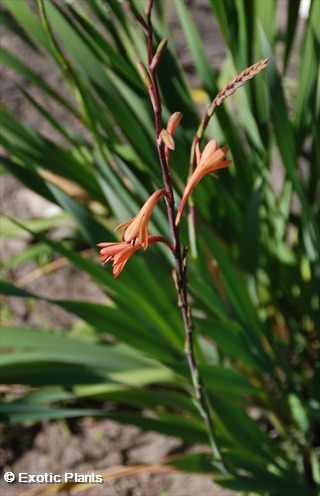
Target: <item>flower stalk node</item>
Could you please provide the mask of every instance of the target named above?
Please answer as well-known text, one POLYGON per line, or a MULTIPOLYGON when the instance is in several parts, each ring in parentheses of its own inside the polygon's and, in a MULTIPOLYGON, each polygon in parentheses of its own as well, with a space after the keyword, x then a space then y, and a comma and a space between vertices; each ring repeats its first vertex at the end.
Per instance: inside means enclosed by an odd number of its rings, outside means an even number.
POLYGON ((182 258, 183 267, 184 271, 184 274, 186 274, 187 268, 188 255, 189 247, 188 245, 185 245, 183 249, 182 258))

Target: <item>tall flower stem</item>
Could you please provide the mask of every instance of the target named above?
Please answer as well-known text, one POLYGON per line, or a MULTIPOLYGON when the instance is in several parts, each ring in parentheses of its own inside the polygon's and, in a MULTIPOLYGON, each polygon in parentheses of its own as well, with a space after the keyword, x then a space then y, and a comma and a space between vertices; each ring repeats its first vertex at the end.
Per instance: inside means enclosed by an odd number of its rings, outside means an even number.
MULTIPOLYGON (((190 155, 189 170, 189 178, 195 170, 196 164, 196 148, 199 143, 199 146, 204 136, 209 122, 216 110, 226 98, 230 96, 247 82, 261 72, 267 65, 269 57, 261 60, 246 68, 242 71, 221 90, 207 108, 198 128, 196 133, 193 138, 190 155)), ((189 234, 191 239, 195 240, 196 222, 196 213, 194 203, 193 205, 192 201, 190 196, 188 201, 189 205, 189 234)), ((195 241, 194 243, 193 241, 192 246, 193 253, 196 254, 197 250, 195 241)))
POLYGON ((173 189, 168 166, 165 154, 164 144, 161 137, 162 123, 162 107, 156 70, 156 64, 154 62, 153 39, 153 31, 151 19, 151 13, 153 1, 149 0, 147 3, 146 14, 146 25, 143 26, 147 38, 148 52, 148 67, 151 81, 151 85, 148 89, 154 113, 155 120, 156 140, 159 159, 162 171, 164 185, 168 194, 167 207, 167 211, 171 235, 173 244, 175 263, 175 279, 178 297, 178 304, 181 309, 185 331, 185 345, 184 349, 187 359, 191 375, 196 398, 197 398, 200 411, 205 423, 210 443, 214 456, 217 460, 221 460, 221 456, 213 436, 213 427, 209 403, 200 377, 194 351, 193 328, 191 309, 188 301, 187 282, 187 256, 186 251, 182 254, 179 228, 175 223, 175 203, 173 189))

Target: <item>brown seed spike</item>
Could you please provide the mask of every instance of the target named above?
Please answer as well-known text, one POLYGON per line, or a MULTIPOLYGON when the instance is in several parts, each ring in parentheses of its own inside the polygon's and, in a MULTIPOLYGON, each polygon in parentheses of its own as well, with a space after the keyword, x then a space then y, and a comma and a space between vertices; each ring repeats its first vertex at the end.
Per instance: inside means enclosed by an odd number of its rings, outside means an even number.
POLYGON ((208 112, 209 117, 214 112, 215 108, 221 104, 225 99, 236 91, 240 87, 244 85, 247 81, 251 79, 267 66, 267 64, 269 57, 261 60, 256 63, 245 69, 240 73, 231 81, 227 84, 225 88, 219 92, 209 107, 208 112))

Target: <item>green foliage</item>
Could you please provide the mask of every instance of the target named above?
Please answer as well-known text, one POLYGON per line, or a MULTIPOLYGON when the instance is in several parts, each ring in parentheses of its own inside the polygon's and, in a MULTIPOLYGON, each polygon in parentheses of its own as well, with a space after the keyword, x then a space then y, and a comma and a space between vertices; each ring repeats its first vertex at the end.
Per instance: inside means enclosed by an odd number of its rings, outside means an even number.
MULTIPOLYGON (((293 47, 297 35, 299 1, 288 2, 287 22, 283 34, 276 31, 276 2, 213 0, 209 2, 229 51, 219 73, 213 69, 190 11, 182 0, 175 0, 174 5, 202 87, 212 100, 222 85, 259 58, 270 56, 268 68, 218 108, 205 137, 211 140, 213 129, 220 133, 219 145, 229 145, 233 165, 221 173, 219 181, 206 177, 193 195, 197 211, 197 255, 189 258, 189 282, 196 325, 197 361, 211 401, 215 435, 225 457, 226 474, 221 475, 209 457, 193 454, 171 463, 180 469, 210 473, 226 488, 272 495, 316 495, 320 482, 318 465, 320 421, 319 377, 320 271, 319 199, 320 153, 318 137, 320 108, 319 89, 320 1, 312 0, 309 15, 303 26, 301 48, 293 47), (281 157, 275 167, 283 172, 280 179, 272 167, 275 155, 281 157), (297 68, 295 77, 289 72, 291 60, 297 68), (275 181, 280 181, 275 194, 275 181)), ((64 91, 49 85, 13 51, 3 50, 3 63, 39 92, 41 99, 21 87, 24 96, 61 138, 63 146, 20 121, 6 105, 1 108, 2 145, 8 152, 1 165, 28 188, 61 207, 65 213, 49 220, 4 220, 5 236, 17 236, 26 231, 34 237, 33 249, 13 262, 18 264, 38 255, 37 245, 50 257, 59 254, 91 277, 106 293, 106 304, 56 299, 50 300, 88 324, 76 338, 67 328, 55 333, 44 330, 5 326, 2 332, 1 376, 4 384, 26 384, 26 394, 2 404, 3 421, 14 422, 87 415, 97 415, 180 437, 189 443, 209 443, 193 394, 183 350, 184 332, 171 277, 172 261, 160 246, 152 245, 146 253, 136 253, 119 279, 114 280, 109 268, 101 268, 94 250, 84 257, 77 246, 93 247, 97 242, 114 240, 113 226, 134 216, 151 193, 163 185, 155 147, 153 114, 136 66, 136 58, 146 59, 145 39, 135 23, 117 1, 108 1, 109 10, 98 0, 82 3, 4 1, 3 24, 41 57, 47 57, 53 71, 59 71, 64 91), (53 242, 49 230, 66 219, 73 219, 74 238, 53 242), (83 134, 51 115, 50 102, 63 109, 69 123, 82 124, 83 134), (63 187, 67 178, 83 190, 81 199, 73 196, 63 187), (111 413, 103 412, 101 402, 111 401, 120 406, 111 413), (105 344, 104 334, 116 337, 115 344, 105 344), (54 182, 44 171, 56 174, 60 182, 54 182), (93 408, 82 408, 82 401, 91 402, 93 408), (153 415, 143 416, 146 409, 153 415)), ((177 110, 184 116, 175 137, 176 151, 171 154, 172 175, 177 196, 181 196, 188 170, 190 144, 199 124, 198 109, 171 42, 158 68, 165 120, 177 110)), ((170 34, 162 2, 157 2, 153 20, 157 41, 170 34)), ((151 233, 169 235, 164 209, 159 205, 152 218, 151 233)), ((5 296, 47 299, 4 281, 2 289, 5 296)), ((187 239, 187 228, 183 226, 183 238, 187 239)))

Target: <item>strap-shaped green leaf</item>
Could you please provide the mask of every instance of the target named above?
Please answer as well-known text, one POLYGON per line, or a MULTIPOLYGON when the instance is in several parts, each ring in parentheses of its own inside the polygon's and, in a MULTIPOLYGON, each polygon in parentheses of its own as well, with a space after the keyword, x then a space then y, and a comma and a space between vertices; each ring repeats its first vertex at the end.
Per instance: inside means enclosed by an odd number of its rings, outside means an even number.
POLYGON ((270 93, 271 111, 271 116, 278 147, 282 158, 283 164, 302 205, 302 215, 305 227, 304 231, 305 245, 311 259, 314 260, 319 258, 318 246, 320 245, 320 237, 319 228, 309 203, 308 202, 297 174, 296 166, 297 154, 299 147, 295 140, 293 128, 289 118, 280 77, 276 67, 274 55, 262 27, 260 25, 260 37, 265 57, 271 57, 267 72, 268 88, 270 93))

